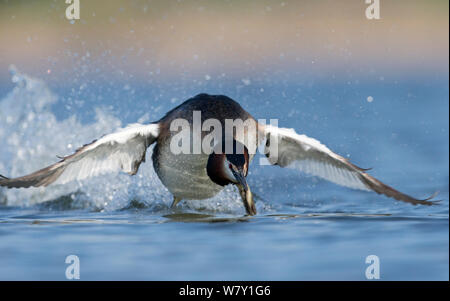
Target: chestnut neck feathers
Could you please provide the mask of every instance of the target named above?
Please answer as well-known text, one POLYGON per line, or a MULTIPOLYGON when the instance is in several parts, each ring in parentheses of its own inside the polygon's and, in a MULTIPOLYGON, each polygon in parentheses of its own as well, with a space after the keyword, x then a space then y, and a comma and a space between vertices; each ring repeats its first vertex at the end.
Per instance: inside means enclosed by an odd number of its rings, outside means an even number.
POLYGON ((237 141, 233 139, 232 141, 233 145, 232 153, 225 151, 226 141, 222 142, 221 148, 219 147, 214 150, 210 155, 208 159, 207 166, 207 173, 211 180, 217 184, 223 186, 233 183, 227 175, 225 168, 228 168, 226 162, 227 161, 231 164, 244 171, 244 175, 246 176, 248 172, 249 157, 248 150, 244 145, 237 141))

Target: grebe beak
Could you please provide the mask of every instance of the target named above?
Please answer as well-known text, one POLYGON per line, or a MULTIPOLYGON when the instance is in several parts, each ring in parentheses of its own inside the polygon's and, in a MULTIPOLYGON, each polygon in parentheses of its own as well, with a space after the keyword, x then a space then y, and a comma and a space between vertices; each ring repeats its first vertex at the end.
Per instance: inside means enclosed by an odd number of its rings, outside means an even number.
POLYGON ((238 186, 241 197, 248 215, 255 215, 256 213, 256 208, 253 199, 252 193, 246 181, 246 179, 244 173, 242 169, 236 170, 232 169, 232 172, 238 183, 235 184, 238 186))

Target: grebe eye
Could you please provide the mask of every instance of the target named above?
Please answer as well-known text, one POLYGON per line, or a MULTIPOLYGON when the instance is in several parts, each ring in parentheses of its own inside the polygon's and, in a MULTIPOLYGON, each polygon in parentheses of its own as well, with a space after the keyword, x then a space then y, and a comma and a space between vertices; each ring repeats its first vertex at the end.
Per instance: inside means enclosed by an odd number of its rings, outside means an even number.
POLYGON ((229 168, 232 169, 232 165, 230 164, 229 163, 229 168))

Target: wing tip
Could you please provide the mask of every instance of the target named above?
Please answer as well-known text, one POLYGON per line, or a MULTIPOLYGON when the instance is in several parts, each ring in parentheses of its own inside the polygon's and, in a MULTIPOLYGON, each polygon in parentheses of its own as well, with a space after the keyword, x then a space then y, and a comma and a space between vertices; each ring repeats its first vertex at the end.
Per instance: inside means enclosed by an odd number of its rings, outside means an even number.
POLYGON ((415 205, 419 204, 431 206, 435 205, 439 205, 443 200, 431 200, 434 199, 439 193, 439 191, 435 191, 432 195, 426 198, 421 200, 417 200, 417 203, 413 205, 415 205))

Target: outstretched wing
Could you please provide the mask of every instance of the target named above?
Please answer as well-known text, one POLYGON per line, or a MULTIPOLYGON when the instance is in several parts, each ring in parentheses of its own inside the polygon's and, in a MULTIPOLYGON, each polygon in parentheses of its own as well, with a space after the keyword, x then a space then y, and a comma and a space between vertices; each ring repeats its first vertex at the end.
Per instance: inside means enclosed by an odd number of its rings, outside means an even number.
POLYGON ((360 168, 353 164, 347 159, 333 152, 317 140, 306 136, 297 134, 293 129, 279 128, 272 126, 265 126, 265 134, 267 139, 266 146, 266 155, 270 163, 276 165, 283 167, 294 167, 306 173, 314 175, 343 186, 363 190, 370 190, 398 200, 414 204, 432 205, 436 202, 429 201, 434 195, 424 200, 420 200, 400 192, 376 179, 368 174, 366 169, 360 168))
POLYGON ((0 186, 4 186, 10 188, 46 186, 54 182, 62 184, 75 180, 79 180, 98 175, 116 171, 123 171, 133 175, 138 171, 139 166, 145 159, 145 154, 148 147, 155 141, 159 134, 159 125, 156 123, 146 125, 138 124, 132 124, 114 133, 105 136, 81 147, 74 154, 64 157, 59 162, 30 174, 16 178, 7 178, 0 175, 0 186))

